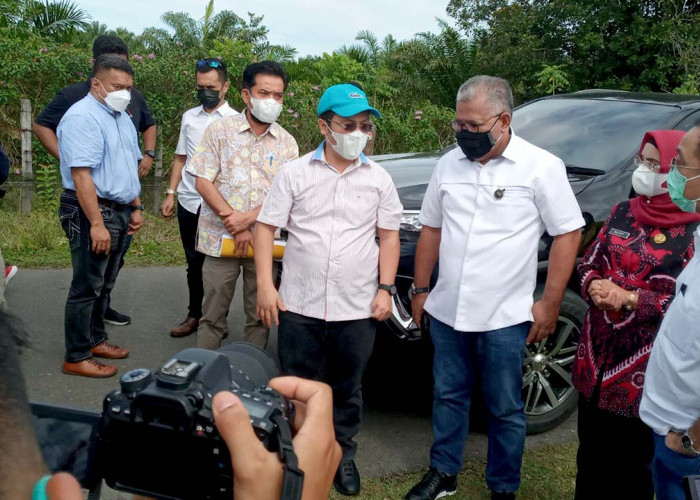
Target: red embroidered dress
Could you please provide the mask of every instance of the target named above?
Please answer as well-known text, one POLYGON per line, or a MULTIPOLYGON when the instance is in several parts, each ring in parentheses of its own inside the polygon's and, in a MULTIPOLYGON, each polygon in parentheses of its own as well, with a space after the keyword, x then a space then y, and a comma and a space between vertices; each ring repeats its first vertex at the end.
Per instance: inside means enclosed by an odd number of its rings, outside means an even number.
POLYGON ((638 417, 645 372, 654 339, 663 316, 674 297, 676 278, 693 255, 693 232, 697 226, 697 222, 668 227, 656 227, 642 224, 634 217, 628 201, 617 205, 577 268, 581 279, 581 293, 590 305, 583 324, 572 372, 573 383, 576 389, 600 408, 626 417, 638 417), (617 286, 638 293, 638 307, 632 311, 603 311, 594 306, 587 291, 591 281, 596 279, 611 279, 617 286))

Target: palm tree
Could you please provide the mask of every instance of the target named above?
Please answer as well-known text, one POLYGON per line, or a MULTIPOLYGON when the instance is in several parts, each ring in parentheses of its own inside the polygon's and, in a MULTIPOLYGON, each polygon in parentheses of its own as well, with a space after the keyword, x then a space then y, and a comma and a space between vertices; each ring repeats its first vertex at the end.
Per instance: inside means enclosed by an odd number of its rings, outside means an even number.
POLYGON ((249 13, 248 22, 230 10, 224 10, 214 15, 214 0, 210 0, 206 6, 204 16, 198 20, 193 19, 188 13, 168 11, 161 16, 163 22, 174 31, 173 39, 185 46, 196 49, 203 55, 211 49, 214 40, 222 38, 230 38, 254 45, 265 44, 268 30, 261 24, 263 17, 249 13))
POLYGON ((59 0, 51 2, 47 0, 43 2, 36 0, 3 0, 0 7, 3 11, 4 19, 0 25, 27 30, 40 35, 46 36, 58 41, 64 41, 77 31, 83 31, 88 28, 90 16, 75 3, 69 0, 59 0))

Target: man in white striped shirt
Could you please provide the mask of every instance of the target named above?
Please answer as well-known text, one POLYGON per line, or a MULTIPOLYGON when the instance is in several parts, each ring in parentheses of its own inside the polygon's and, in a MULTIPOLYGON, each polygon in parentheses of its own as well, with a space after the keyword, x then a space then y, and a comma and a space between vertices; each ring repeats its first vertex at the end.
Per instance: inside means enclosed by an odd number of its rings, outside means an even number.
POLYGON ((354 461, 357 445, 352 438, 359 432, 362 407, 361 380, 372 351, 377 322, 389 318, 400 249, 398 232, 402 209, 393 181, 385 170, 361 153, 373 130, 369 115, 382 116, 368 104, 364 91, 352 84, 340 84, 328 88, 321 98, 317 109, 320 132, 325 138, 317 150, 284 165, 276 176, 257 220, 254 243, 258 286, 257 313, 266 325, 279 324, 278 351, 283 373, 325 381, 333 388, 335 436, 343 451, 343 458, 334 479, 335 488, 342 494, 355 495, 360 492, 360 479, 354 461), (283 262, 283 274, 279 295, 274 286, 272 276, 272 251, 276 227, 286 227, 289 234, 283 262))

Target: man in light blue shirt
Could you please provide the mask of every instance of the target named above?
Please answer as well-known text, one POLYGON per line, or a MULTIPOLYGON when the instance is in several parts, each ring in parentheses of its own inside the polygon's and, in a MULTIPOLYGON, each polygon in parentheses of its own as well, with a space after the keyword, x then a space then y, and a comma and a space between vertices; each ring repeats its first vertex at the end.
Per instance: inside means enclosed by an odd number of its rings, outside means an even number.
POLYGON ((94 357, 120 359, 128 356, 128 350, 107 342, 104 318, 109 294, 115 283, 127 235, 135 233, 142 225, 138 163, 141 155, 134 126, 125 109, 129 103, 134 71, 124 59, 113 55, 102 55, 96 60, 89 94, 71 107, 61 120, 57 130, 60 154, 60 166, 64 190, 60 199, 59 217, 69 242, 73 268, 73 278, 65 309, 65 337, 66 351, 63 373, 92 377, 108 377, 116 374, 116 367, 103 364, 94 357))
MULTIPOLYGON (((700 259, 697 254, 700 249, 700 232, 695 233, 695 255, 678 277, 676 283, 676 295, 663 320, 652 349, 645 376, 643 396, 640 407, 640 417, 654 431, 655 447, 652 471, 656 500, 685 500, 683 481, 684 476, 700 474, 700 327, 700 259)), ((671 198, 684 212, 700 211, 700 120, 684 137, 678 147, 678 156, 673 160, 667 182, 671 198)))

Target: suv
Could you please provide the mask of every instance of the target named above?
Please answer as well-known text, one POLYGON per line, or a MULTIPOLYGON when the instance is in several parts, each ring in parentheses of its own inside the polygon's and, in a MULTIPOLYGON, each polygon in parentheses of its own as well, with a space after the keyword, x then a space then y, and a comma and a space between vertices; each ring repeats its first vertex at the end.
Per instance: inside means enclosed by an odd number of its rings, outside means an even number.
MULTIPOLYGON (((511 127, 517 135, 561 158, 566 165, 568 177, 585 219, 580 257, 592 241, 614 205, 634 194, 631 189, 632 162, 646 130, 665 129, 688 130, 700 117, 700 98, 692 96, 597 90, 588 90, 569 94, 546 97, 526 103, 515 110, 511 127)), ((404 207, 404 214, 400 230, 401 252, 392 317, 379 328, 372 362, 368 370, 367 391, 375 391, 377 372, 395 388, 406 384, 424 393, 432 387, 432 344, 426 331, 411 320, 411 302, 408 291, 413 278, 416 245, 421 228, 418 216, 424 194, 438 158, 453 146, 440 152, 405 155, 388 155, 374 157, 392 176, 404 207)), ((577 395, 571 381, 571 367, 577 347, 579 331, 588 306, 580 296, 578 277, 574 272, 562 303, 556 332, 546 339, 527 347, 523 369, 523 398, 529 434, 550 430, 573 412, 577 404, 577 395)), ((538 283, 534 297, 541 297, 546 276, 551 237, 546 234, 540 240, 538 259, 538 283)), ((430 285, 437 279, 437 266, 430 285)))

